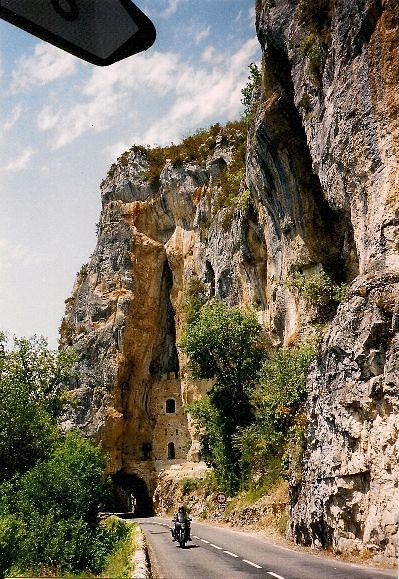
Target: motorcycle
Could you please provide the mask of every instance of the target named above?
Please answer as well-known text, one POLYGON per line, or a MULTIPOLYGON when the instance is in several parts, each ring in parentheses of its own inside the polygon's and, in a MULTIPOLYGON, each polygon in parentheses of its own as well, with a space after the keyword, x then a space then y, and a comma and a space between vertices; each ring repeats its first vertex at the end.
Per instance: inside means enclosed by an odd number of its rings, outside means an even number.
POLYGON ((190 535, 190 519, 182 523, 177 523, 177 527, 172 531, 172 535, 174 539, 178 542, 181 548, 184 548, 187 541, 191 540, 190 535))

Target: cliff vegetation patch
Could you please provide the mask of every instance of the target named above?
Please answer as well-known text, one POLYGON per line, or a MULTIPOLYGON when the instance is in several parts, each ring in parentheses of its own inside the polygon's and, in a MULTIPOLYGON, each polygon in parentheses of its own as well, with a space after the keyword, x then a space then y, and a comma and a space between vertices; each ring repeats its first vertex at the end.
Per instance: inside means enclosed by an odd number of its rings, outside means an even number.
POLYGON ((168 159, 175 168, 181 166, 185 163, 195 163, 199 165, 203 165, 214 150, 217 144, 217 139, 221 143, 229 144, 232 147, 236 147, 241 138, 241 133, 246 134, 246 126, 245 121, 237 121, 235 122, 230 122, 223 126, 217 123, 205 129, 198 129, 195 133, 184 138, 181 143, 176 144, 172 143, 170 145, 162 147, 147 147, 139 145, 134 145, 119 157, 116 163, 112 164, 108 172, 107 177, 109 179, 113 177, 119 167, 126 167, 129 163, 129 155, 132 153, 141 153, 147 161, 148 167, 143 175, 143 179, 151 186, 157 188, 160 186, 160 175, 168 159))
POLYGON ((338 305, 345 300, 348 294, 348 285, 345 283, 337 284, 323 269, 321 271, 307 275, 300 272, 296 272, 285 281, 286 286, 297 295, 303 298, 310 304, 317 308, 319 314, 327 319, 334 315, 338 305))

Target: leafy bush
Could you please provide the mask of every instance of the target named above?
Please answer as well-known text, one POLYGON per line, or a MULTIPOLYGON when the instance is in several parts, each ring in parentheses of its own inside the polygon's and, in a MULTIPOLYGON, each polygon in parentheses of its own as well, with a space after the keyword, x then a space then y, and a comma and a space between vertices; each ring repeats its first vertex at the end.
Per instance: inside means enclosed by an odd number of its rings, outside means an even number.
POLYGON ((34 465, 37 460, 45 458, 58 442, 58 434, 54 420, 60 413, 63 407, 62 395, 65 383, 71 374, 71 369, 76 357, 72 351, 54 352, 49 351, 45 340, 34 337, 30 340, 16 338, 13 351, 3 351, 0 357, 0 468, 0 482, 18 473, 23 473, 34 465))
POLYGON ((264 416, 270 416, 273 426, 279 429, 284 429, 299 409, 306 396, 305 382, 309 367, 315 356, 314 348, 310 345, 306 345, 299 348, 285 349, 280 348, 273 351, 269 356, 262 369, 261 384, 260 390, 254 394, 254 401, 259 412, 264 416))
POLYGON ((54 451, 50 459, 44 462, 39 462, 19 480, 18 503, 18 509, 22 516, 27 516, 32 509, 43 515, 51 510, 61 519, 76 516, 81 517, 86 521, 92 523, 96 522, 98 507, 107 498, 109 491, 109 485, 104 481, 105 458, 102 452, 89 441, 84 439, 77 433, 69 433, 65 439, 54 451))
POLYGON ((18 545, 16 539, 21 532, 21 524, 17 517, 11 515, 0 517, 0 577, 4 577, 5 573, 11 566, 16 556, 18 549, 18 545))
POLYGON ((126 536, 126 528, 116 525, 109 529, 98 525, 97 516, 99 506, 108 496, 110 482, 104 478, 105 459, 100 450, 91 442, 83 439, 76 433, 71 433, 65 439, 53 452, 48 460, 40 461, 20 478, 0 486, 0 525, 13 532, 16 547, 11 557, 12 565, 19 569, 37 569, 43 565, 50 568, 58 567, 62 570, 74 571, 88 569, 99 572, 108 554, 113 550, 115 541, 126 536))
POLYGON ((195 490, 199 487, 199 481, 195 479, 186 478, 181 481, 180 484, 182 490, 182 494, 185 495, 189 494, 195 490))
POLYGON ((234 443, 241 453, 241 460, 249 466, 251 473, 260 472, 267 473, 276 456, 280 459, 280 472, 282 471, 284 451, 290 443, 293 449, 293 440, 294 434, 299 436, 299 429, 302 406, 306 398, 306 378, 310 365, 314 359, 315 353, 312 345, 306 345, 296 349, 277 349, 270 353, 262 368, 260 385, 252 394, 255 418, 251 425, 246 428, 240 428, 234 438, 234 443))
MULTIPOLYGON (((117 546, 111 555, 107 556, 103 570, 102 576, 117 579, 132 577, 133 566, 131 560, 136 548, 136 537, 138 529, 137 525, 135 524, 129 526, 129 534, 118 542, 117 546)), ((111 518, 111 522, 114 520, 121 524, 120 520, 111 518)))
POLYGON ((38 573, 43 566, 50 570, 73 571, 88 569, 99 573, 107 556, 127 531, 118 525, 110 529, 100 526, 97 521, 98 507, 107 498, 110 482, 104 475, 105 459, 99 448, 76 433, 71 433, 63 439, 57 427, 56 420, 63 408, 65 395, 65 384, 71 375, 71 367, 76 357, 70 352, 50 352, 44 339, 16 340, 12 350, 0 349, 0 464, 0 577, 9 572, 21 573, 28 570, 38 573))

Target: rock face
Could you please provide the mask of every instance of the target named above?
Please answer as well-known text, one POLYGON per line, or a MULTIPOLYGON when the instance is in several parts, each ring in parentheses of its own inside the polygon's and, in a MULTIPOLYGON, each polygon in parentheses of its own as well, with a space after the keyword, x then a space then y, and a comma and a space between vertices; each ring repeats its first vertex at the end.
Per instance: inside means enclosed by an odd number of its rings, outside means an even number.
POLYGON ((201 396, 210 385, 189 382, 178 344, 186 301, 194 287, 201 298, 217 297, 227 304, 254 307, 273 343, 288 346, 310 336, 319 322, 328 322, 318 357, 308 378, 308 424, 302 473, 291 480, 289 534, 300 543, 343 550, 370 550, 394 558, 397 541, 399 428, 398 423, 399 364, 399 133, 399 2, 395 0, 258 0, 256 9, 258 37, 264 53, 260 99, 247 140, 246 179, 237 164, 237 153, 243 145, 243 127, 238 124, 222 130, 212 129, 197 146, 197 154, 163 160, 154 177, 154 154, 136 146, 121 157, 102 184, 103 208, 99 224, 98 243, 90 262, 78 275, 62 326, 61 344, 73 343, 80 353, 79 378, 71 393, 76 402, 64 427, 74 424, 101 442, 110 454, 110 473, 144 479, 152 493, 158 471, 176 464, 199 460, 197 434, 183 412, 183 404, 201 396), (336 284, 349 283, 349 293, 336 312, 322 312, 288 289, 286 279, 298 272, 306 277, 324 270, 336 284), (220 198, 222 177, 235 166, 235 189, 227 200, 220 198))
MULTIPOLYGON (((257 29, 264 53, 263 96, 254 131, 249 170, 251 187, 263 208, 270 277, 276 280, 297 269, 306 270, 319 263, 339 281, 351 282, 349 297, 340 307, 323 342, 316 366, 309 377, 309 422, 306 451, 301 480, 291 481, 290 535, 300 543, 344 550, 381 550, 387 557, 394 557, 397 543, 398 485, 398 403, 399 213, 398 130, 399 96, 399 6, 397 0, 316 1, 266 0, 257 3, 257 29)), ((298 322, 299 308, 293 308, 272 282, 271 317, 279 334, 285 338, 298 322)))
MULTIPOLYGON (((88 435, 100 441, 110 455, 109 473, 139 476, 153 492, 158 472, 176 463, 200 460, 195 430, 183 410, 183 405, 201 396, 210 385, 206 382, 189 382, 185 375, 185 363, 178 351, 177 344, 180 335, 185 301, 190 298, 190 288, 198 286, 203 299, 216 296, 230 305, 264 303, 262 283, 265 253, 261 228, 238 208, 234 214, 225 207, 214 208, 216 183, 234 158, 239 147, 245 150, 245 125, 238 123, 219 131, 218 126, 204 136, 207 153, 194 160, 166 160, 158 179, 149 185, 150 154, 137 146, 121 158, 102 185, 103 208, 98 228, 98 243, 90 261, 78 274, 72 297, 67 300, 66 314, 61 327, 61 345, 73 344, 80 354, 77 372, 79 379, 70 392, 76 403, 64 423, 64 427, 78 426, 88 435)), ((240 199, 238 182, 236 194, 240 199)))

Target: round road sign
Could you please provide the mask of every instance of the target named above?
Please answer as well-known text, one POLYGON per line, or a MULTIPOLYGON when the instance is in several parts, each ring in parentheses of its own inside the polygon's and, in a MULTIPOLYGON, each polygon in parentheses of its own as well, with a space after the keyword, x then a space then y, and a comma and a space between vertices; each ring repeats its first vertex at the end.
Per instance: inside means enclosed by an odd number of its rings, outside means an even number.
POLYGON ((226 503, 227 498, 225 494, 221 492, 220 491, 217 495, 216 499, 219 504, 223 504, 226 503))

